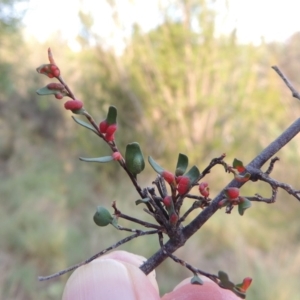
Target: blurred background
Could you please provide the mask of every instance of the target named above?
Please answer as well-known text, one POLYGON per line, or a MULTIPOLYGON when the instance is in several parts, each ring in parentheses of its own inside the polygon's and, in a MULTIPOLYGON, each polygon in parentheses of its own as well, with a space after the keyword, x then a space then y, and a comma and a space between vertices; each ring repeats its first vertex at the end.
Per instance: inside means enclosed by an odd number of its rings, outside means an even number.
MULTIPOLYGON (((0 0, 0 242, 0 299, 60 299, 68 275, 45 282, 37 282, 38 275, 49 275, 87 258, 127 235, 112 228, 98 228, 93 222, 92 217, 97 205, 109 206, 115 199, 121 212, 148 219, 142 208, 133 202, 139 198, 131 183, 116 163, 102 165, 79 162, 78 156, 95 157, 109 154, 109 148, 93 134, 73 122, 70 113, 63 109, 63 102, 47 96, 38 97, 34 91, 52 81, 36 73, 35 68, 47 61, 47 47, 51 47, 63 77, 97 122, 104 120, 109 104, 118 107, 119 129, 116 136, 119 147, 124 154, 125 144, 134 141, 139 142, 146 157, 150 155, 169 170, 174 169, 179 152, 188 154, 191 165, 196 164, 202 171, 212 159, 225 152, 228 164, 236 157, 246 164, 271 142, 300 115, 300 105, 270 66, 277 65, 300 90, 300 37, 297 1, 241 1, 175 0, 171 1, 87 0, 40 1, 0 0)), ((213 273, 223 270, 229 273, 234 282, 239 282, 248 275, 254 279, 247 299, 300 299, 299 202, 284 192, 280 192, 276 203, 271 205, 254 203, 242 218, 235 209, 230 216, 220 210, 176 254, 201 269, 213 273)), ((300 165, 299 136, 278 153, 280 161, 276 164, 273 177, 299 188, 300 165)), ((190 274, 183 268, 168 260, 156 270, 162 294, 190 274)), ((159 248, 156 237, 141 237, 120 248, 149 257, 159 248)), ((210 184, 212 198, 232 177, 217 166, 206 180, 210 184)), ((259 183, 250 183, 242 188, 242 195, 252 195, 257 192, 267 197, 271 195, 270 187, 259 183)), ((155 175, 148 165, 139 179, 142 186, 150 186, 155 175)), ((186 222, 196 216, 195 211, 186 222)), ((122 220, 121 225, 131 226, 122 220)))

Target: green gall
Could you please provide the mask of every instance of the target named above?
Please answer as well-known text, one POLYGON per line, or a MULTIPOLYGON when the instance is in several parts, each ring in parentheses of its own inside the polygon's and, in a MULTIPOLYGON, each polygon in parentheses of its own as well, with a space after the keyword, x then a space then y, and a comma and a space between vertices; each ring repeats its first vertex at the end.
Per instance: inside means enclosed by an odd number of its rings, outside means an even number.
POLYGON ((96 213, 94 215, 93 219, 95 223, 99 226, 103 227, 109 225, 113 220, 113 218, 109 211, 104 207, 102 206, 98 206, 97 209, 96 213))

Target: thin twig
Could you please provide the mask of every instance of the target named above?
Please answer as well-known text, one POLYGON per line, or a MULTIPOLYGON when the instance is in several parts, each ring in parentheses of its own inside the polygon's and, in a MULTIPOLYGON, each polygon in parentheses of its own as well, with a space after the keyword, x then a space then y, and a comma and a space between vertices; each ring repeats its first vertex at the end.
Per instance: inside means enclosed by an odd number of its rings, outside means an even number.
POLYGON ((155 234, 159 232, 158 230, 153 230, 149 231, 139 231, 134 234, 123 239, 119 241, 113 245, 105 249, 86 260, 73 266, 66 269, 58 272, 54 274, 47 276, 39 276, 38 279, 39 281, 43 281, 51 279, 62 275, 72 271, 84 265, 89 263, 99 257, 103 255, 109 251, 118 247, 123 244, 128 242, 131 240, 140 236, 147 235, 155 234))
POLYGON ((213 281, 219 285, 218 276, 211 274, 194 267, 183 260, 178 258, 178 257, 168 252, 167 251, 164 246, 163 241, 163 237, 162 233, 158 233, 159 239, 159 243, 161 247, 163 252, 175 262, 183 266, 189 270, 194 274, 199 274, 205 276, 213 281))
POLYGON ((298 99, 299 101, 300 99, 300 94, 293 86, 287 78, 281 71, 277 66, 272 66, 272 67, 281 78, 292 93, 292 95, 293 97, 298 99))
POLYGON ((265 174, 270 175, 273 170, 274 166, 276 161, 279 161, 279 158, 277 157, 275 157, 271 159, 270 164, 266 172, 265 173, 265 174))
POLYGON ((154 228, 160 230, 164 229, 163 228, 163 227, 158 225, 143 221, 132 217, 124 214, 118 209, 117 209, 116 205, 116 201, 113 201, 112 207, 113 207, 115 212, 114 213, 118 218, 122 218, 130 221, 141 225, 147 228, 154 228))

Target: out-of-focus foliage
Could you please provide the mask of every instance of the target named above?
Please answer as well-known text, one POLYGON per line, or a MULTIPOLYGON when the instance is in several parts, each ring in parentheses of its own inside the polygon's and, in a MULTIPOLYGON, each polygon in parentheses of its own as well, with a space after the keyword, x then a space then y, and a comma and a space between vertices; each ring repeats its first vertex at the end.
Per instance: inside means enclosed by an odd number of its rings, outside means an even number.
MULTIPOLYGON (((117 141, 124 156, 126 143, 138 141, 145 156, 151 155, 164 167, 174 169, 179 151, 188 154, 190 161, 202 170, 212 158, 226 151, 230 163, 234 156, 246 163, 276 137, 300 114, 299 101, 294 100, 280 79, 269 67, 276 63, 298 87, 300 81, 298 52, 299 34, 295 34, 284 44, 240 45, 233 30, 229 36, 216 36, 215 13, 210 1, 172 1, 162 12, 164 20, 158 27, 146 33, 135 24, 123 54, 117 55, 100 39, 91 34, 92 20, 88 14, 81 13, 82 27, 79 40, 83 50, 74 54, 58 36, 43 45, 33 41, 24 42, 17 26, 0 27, 0 194, 1 200, 0 222, 1 258, 0 271, 0 299, 59 299, 67 275, 55 281, 40 283, 36 281, 37 275, 46 275, 85 259, 120 239, 125 235, 110 228, 100 229, 93 224, 92 217, 98 204, 108 206, 114 199, 123 213, 131 213, 140 218, 145 214, 134 203, 138 196, 115 162, 99 166, 78 161, 77 156, 96 157, 109 154, 109 149, 92 133, 78 126, 62 108, 64 102, 51 97, 37 98, 35 90, 49 83, 49 79, 36 73, 35 68, 46 61, 46 50, 50 45, 62 72, 62 76, 98 122, 104 119, 109 105, 118 107, 118 124, 117 141), (176 20, 169 13, 178 12, 176 20)), ((299 299, 300 292, 298 283, 300 258, 297 251, 300 239, 298 225, 299 203, 282 192, 275 205, 256 204, 242 218, 234 211, 231 216, 220 211, 176 254, 196 266, 213 273, 225 269, 236 282, 247 275, 255 278, 249 292, 249 299, 299 299)), ((299 137, 279 153, 281 160, 275 167, 274 178, 299 186, 299 137)), ((184 277, 191 275, 170 260, 156 270, 162 292, 169 290, 184 277)), ((140 238, 121 248, 150 257, 158 247, 157 239, 140 238)), ((207 178, 210 188, 212 198, 232 176, 224 173, 221 167, 217 167, 207 178)), ((241 191, 242 195, 250 195, 257 191, 268 197, 271 191, 262 184, 249 183, 241 191)), ((142 173, 140 181, 149 186, 155 175, 151 172, 150 179, 142 173)))

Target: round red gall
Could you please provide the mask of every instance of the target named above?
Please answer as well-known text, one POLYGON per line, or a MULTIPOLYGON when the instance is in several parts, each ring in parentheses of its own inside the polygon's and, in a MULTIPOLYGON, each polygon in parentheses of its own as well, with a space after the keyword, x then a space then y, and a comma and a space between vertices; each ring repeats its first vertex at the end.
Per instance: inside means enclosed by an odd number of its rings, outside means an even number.
POLYGON ((162 178, 163 176, 164 180, 170 184, 174 183, 175 181, 175 175, 172 173, 168 171, 163 171, 162 174, 162 178))
POLYGON ((51 82, 53 83, 49 83, 47 86, 48 89, 53 90, 62 90, 64 89, 64 85, 60 84, 62 83, 57 83, 51 82))
POLYGON ((55 96, 56 99, 61 100, 63 97, 64 96, 60 93, 56 93, 55 96))
POLYGON ((209 190, 208 183, 206 182, 201 182, 199 185, 199 191, 201 195, 207 198, 209 195, 209 190))
POLYGON ((183 195, 187 193, 191 185, 190 180, 189 178, 185 176, 181 176, 181 177, 178 184, 177 188, 179 195, 183 195))
POLYGON ((230 188, 225 189, 225 193, 228 199, 231 200, 236 200, 239 196, 239 188, 234 187, 230 187, 230 188))
POLYGON ((165 206, 166 207, 170 207, 172 203, 172 199, 171 196, 166 196, 163 200, 163 202, 165 206))
POLYGON ((82 102, 79 100, 70 100, 66 102, 65 103, 64 105, 65 109, 70 110, 80 110, 83 106, 83 102, 82 102))
POLYGON ((122 154, 121 156, 120 152, 114 152, 112 155, 113 159, 117 161, 121 160, 122 158, 122 154))
POLYGON ((108 135, 112 135, 116 132, 117 128, 117 124, 111 124, 110 126, 109 124, 106 130, 106 134, 108 135))
POLYGON ((109 125, 108 124, 106 120, 104 120, 100 122, 99 127, 99 131, 103 134, 105 134, 109 125))
POLYGON ((114 141, 115 137, 114 138, 114 134, 110 135, 106 134, 105 136, 105 140, 109 142, 114 141))
POLYGON ((175 225, 177 223, 178 219, 178 215, 176 213, 172 213, 169 217, 169 220, 170 224, 175 225))
POLYGON ((60 75, 60 71, 58 67, 55 65, 51 64, 50 69, 51 69, 51 73, 54 77, 58 77, 60 75))

